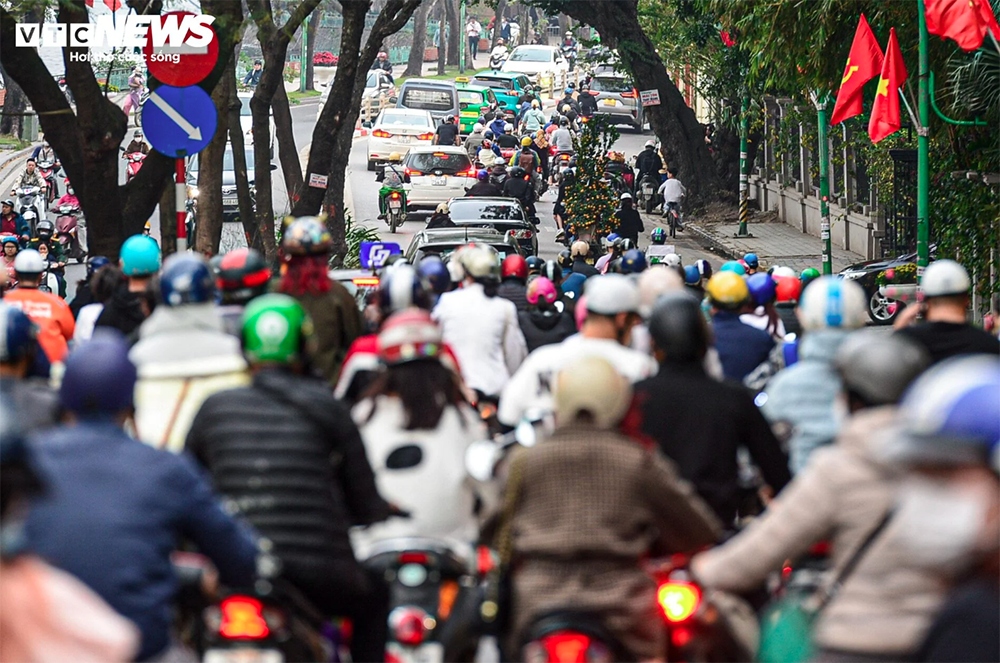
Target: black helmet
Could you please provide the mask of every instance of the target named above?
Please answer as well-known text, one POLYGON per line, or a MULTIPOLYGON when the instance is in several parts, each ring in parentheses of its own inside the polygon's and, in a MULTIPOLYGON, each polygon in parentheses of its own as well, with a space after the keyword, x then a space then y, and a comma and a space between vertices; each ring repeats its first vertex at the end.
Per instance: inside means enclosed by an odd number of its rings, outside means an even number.
POLYGON ((676 291, 666 293, 660 296, 648 320, 648 329, 657 349, 666 354, 665 361, 671 363, 701 363, 710 344, 710 331, 698 300, 686 292, 676 291))
POLYGON ((271 272, 263 256, 254 249, 242 248, 230 252, 220 257, 216 274, 217 286, 221 293, 223 303, 232 304, 245 304, 255 297, 267 293, 271 272))
POLYGON ((529 275, 539 274, 544 264, 543 260, 537 256, 530 256, 526 258, 526 262, 528 269, 529 275))
POLYGON ((492 140, 496 137, 495 136, 492 130, 487 129, 483 132, 483 136, 484 140, 492 140))
POLYGON ((567 117, 563 116, 564 117, 560 117, 559 124, 563 127, 569 126, 569 121, 567 117))
POLYGON ((573 260, 569 249, 563 249, 558 255, 558 261, 561 266, 567 268, 572 266, 573 260))
POLYGON ((54 233, 54 225, 51 220, 43 218, 36 223, 36 235, 41 238, 45 237, 50 239, 54 233))
MULTIPOLYGON (((542 267, 540 275, 548 279, 558 286, 562 281, 562 266, 554 260, 547 260, 542 267)), ((564 251, 568 256, 569 252, 564 251)))
POLYGON ((511 177, 516 178, 522 178, 525 176, 526 172, 524 168, 519 166, 516 166, 511 169, 510 173, 511 177))

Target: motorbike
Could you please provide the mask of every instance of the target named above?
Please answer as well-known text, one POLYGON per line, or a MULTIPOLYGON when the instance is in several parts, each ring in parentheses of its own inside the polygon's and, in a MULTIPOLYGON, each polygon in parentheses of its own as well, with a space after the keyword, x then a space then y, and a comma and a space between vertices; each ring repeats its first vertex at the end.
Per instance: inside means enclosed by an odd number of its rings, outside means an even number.
POLYGON ((636 203, 637 207, 644 209, 647 214, 651 213, 656 205, 657 191, 659 183, 652 173, 646 173, 640 181, 636 191, 636 203))
POLYGON ((34 223, 45 213, 41 193, 41 188, 37 186, 29 186, 25 187, 20 187, 15 190, 15 194, 18 199, 18 212, 28 221, 27 213, 31 212, 34 218, 30 223, 33 234, 34 232, 34 223))
POLYGON ((577 45, 569 45, 563 44, 560 48, 562 54, 568 63, 570 72, 574 71, 577 57, 577 45))
POLYGON ((569 167, 569 162, 572 155, 570 153, 562 152, 563 153, 558 152, 554 145, 549 149, 553 159, 551 167, 553 182, 558 183, 561 179, 561 174, 564 169, 569 167))
POLYGON ((500 69, 506 61, 508 57, 508 54, 505 49, 501 54, 495 51, 491 53, 489 60, 489 68, 495 71, 500 69))
POLYGON ((58 214, 56 222, 56 239, 62 247, 65 255, 81 263, 85 255, 78 238, 78 230, 80 209, 74 205, 64 204, 58 208, 58 214))
POLYGON ((146 155, 141 152, 131 152, 123 155, 123 159, 127 161, 126 168, 126 184, 137 175, 141 167, 146 155))
POLYGON ((401 188, 394 188, 387 191, 385 203, 387 220, 391 233, 395 233, 397 229, 406 220, 406 196, 405 191, 401 188))
POLYGON ((44 160, 36 163, 39 174, 43 180, 47 182, 48 186, 46 190, 46 202, 50 205, 56 200, 57 189, 55 176, 56 166, 52 161, 44 160))
POLYGON ((74 100, 71 89, 69 87, 65 77, 63 76, 58 78, 58 85, 60 90, 64 95, 69 103, 74 103, 74 100))

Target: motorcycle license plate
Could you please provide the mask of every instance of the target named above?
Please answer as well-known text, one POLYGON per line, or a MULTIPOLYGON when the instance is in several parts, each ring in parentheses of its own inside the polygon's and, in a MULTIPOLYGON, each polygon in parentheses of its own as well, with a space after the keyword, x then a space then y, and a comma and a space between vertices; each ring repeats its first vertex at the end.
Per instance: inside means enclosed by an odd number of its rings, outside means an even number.
POLYGON ((224 206, 233 206, 238 204, 238 198, 234 197, 224 197, 222 201, 224 206))
POLYGON ((437 186, 446 186, 447 181, 445 176, 436 176, 432 181, 432 185, 437 186))
POLYGON ((402 203, 399 199, 389 199, 389 207, 394 210, 401 209, 402 203))
POLYGON ((612 98, 608 98, 603 100, 604 105, 609 106, 615 106, 617 102, 616 100, 612 98))
POLYGON ((203 659, 204 663, 284 663, 284 656, 280 651, 271 649, 262 650, 243 647, 230 649, 210 649, 206 651, 203 659))
POLYGON ((394 660, 406 663, 439 663, 443 660, 444 648, 443 644, 434 642, 426 643, 417 647, 407 647, 395 642, 389 642, 387 645, 387 660, 394 660))
POLYGON ((653 191, 653 187, 651 186, 644 186, 643 189, 643 193, 648 196, 648 195, 652 195, 653 191))

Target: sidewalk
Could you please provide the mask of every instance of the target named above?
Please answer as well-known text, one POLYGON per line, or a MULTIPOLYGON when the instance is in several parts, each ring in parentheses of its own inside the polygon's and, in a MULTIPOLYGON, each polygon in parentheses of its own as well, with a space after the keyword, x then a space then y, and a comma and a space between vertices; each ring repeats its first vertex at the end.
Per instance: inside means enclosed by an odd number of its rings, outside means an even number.
MULTIPOLYGON (((748 230, 754 237, 734 237, 740 228, 736 220, 737 212, 734 206, 732 213, 733 222, 711 218, 690 217, 685 219, 685 229, 697 236, 715 251, 731 259, 738 259, 748 252, 756 253, 764 266, 787 266, 799 271, 808 267, 813 267, 822 271, 822 241, 818 238, 801 232, 793 227, 778 221, 773 213, 754 215, 748 224, 748 230)), ((833 246, 833 272, 837 273, 848 265, 864 261, 865 256, 833 246)))

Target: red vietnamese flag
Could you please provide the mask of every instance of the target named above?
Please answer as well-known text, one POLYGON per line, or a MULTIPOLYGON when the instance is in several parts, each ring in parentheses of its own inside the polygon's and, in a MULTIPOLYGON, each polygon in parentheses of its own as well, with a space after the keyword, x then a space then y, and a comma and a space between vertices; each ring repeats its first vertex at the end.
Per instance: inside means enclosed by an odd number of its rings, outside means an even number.
POLYGON ((1000 41, 1000 26, 993 14, 989 0, 925 0, 925 14, 928 33, 954 40, 964 51, 972 51, 981 47, 987 33, 991 33, 1000 41))
POLYGON ((831 118, 831 124, 837 124, 862 113, 862 93, 864 85, 879 74, 883 61, 883 53, 863 13, 862 14, 855 34, 834 108, 831 118))
POLYGON ((899 89, 908 76, 902 57, 894 28, 891 27, 889 40, 885 55, 868 129, 871 140, 876 143, 900 129, 901 123, 899 89))

